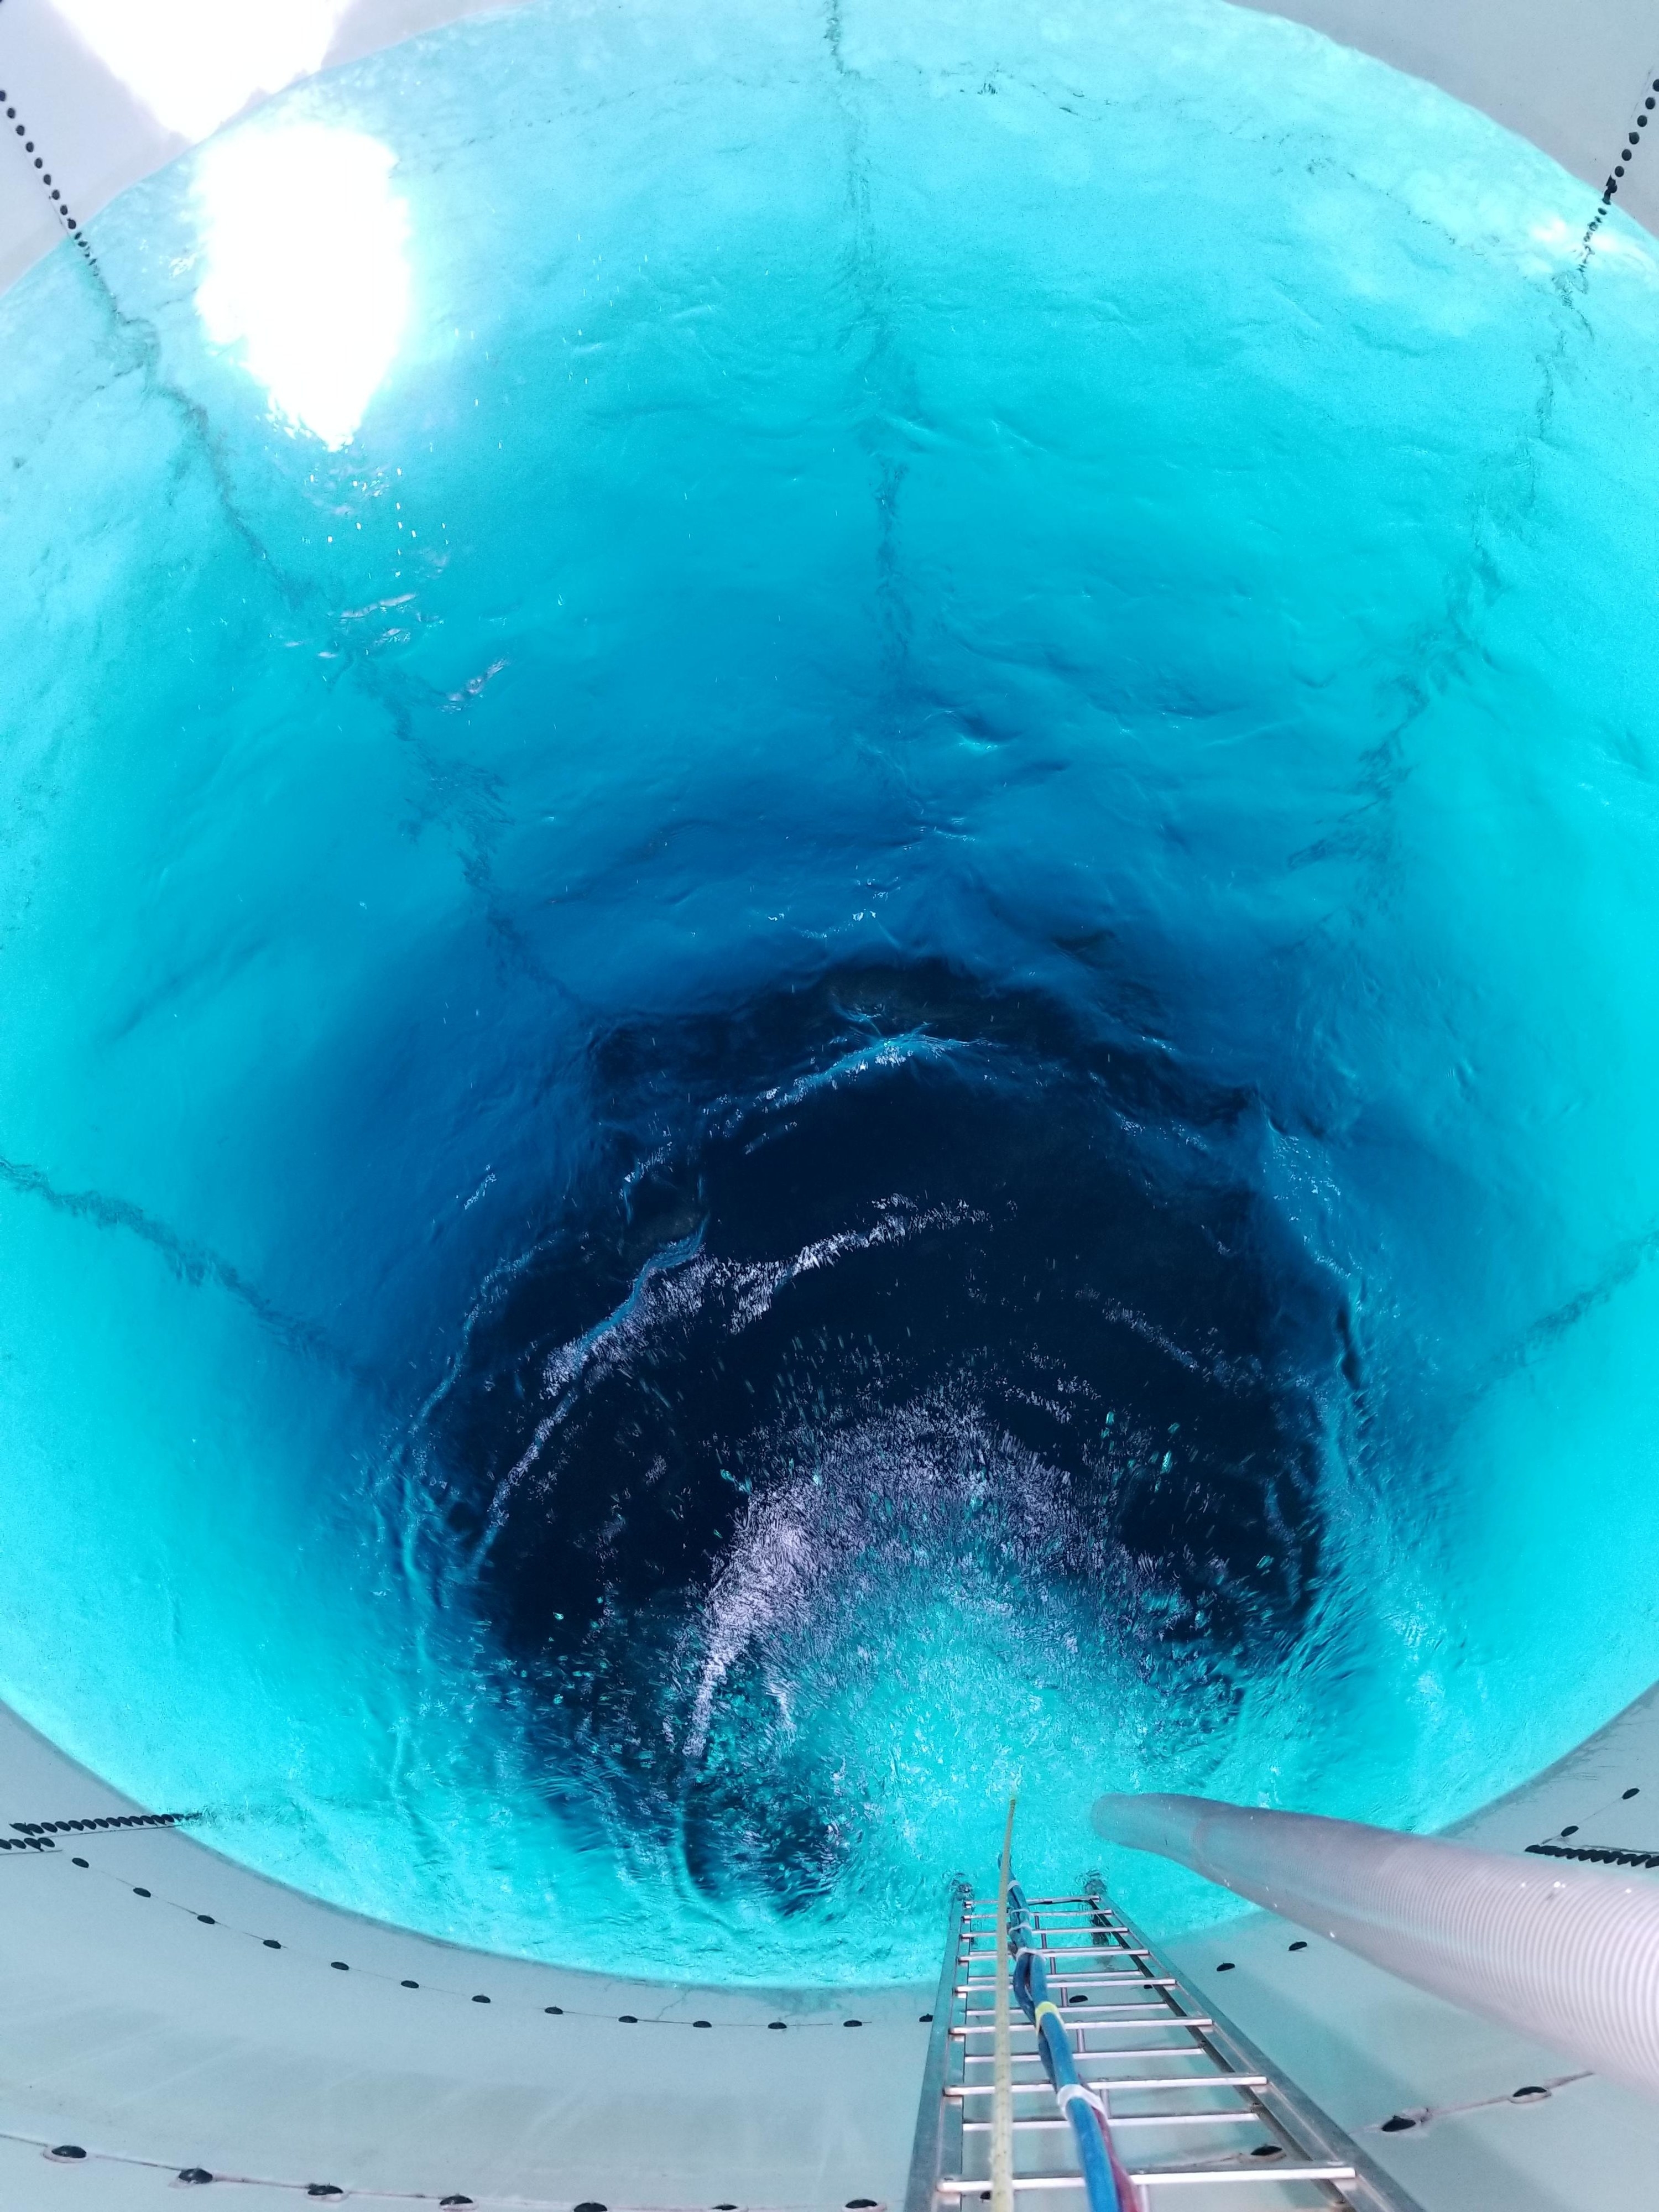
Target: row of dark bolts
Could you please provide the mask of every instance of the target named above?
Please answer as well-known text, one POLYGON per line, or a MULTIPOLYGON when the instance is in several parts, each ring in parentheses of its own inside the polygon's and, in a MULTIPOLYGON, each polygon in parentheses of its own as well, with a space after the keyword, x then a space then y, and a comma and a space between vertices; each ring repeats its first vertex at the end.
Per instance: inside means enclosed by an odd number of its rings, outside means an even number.
POLYGON ((1656 95, 1659 95, 1659 79, 1655 79, 1650 94, 1645 100, 1643 111, 1636 118, 1636 125, 1627 135, 1627 143, 1620 161, 1616 163, 1606 187, 1603 201, 1609 201, 1616 194, 1619 180, 1626 174, 1627 165, 1642 143, 1641 136, 1656 108, 1656 95))
MULTIPOLYGON (((26 125, 17 120, 15 105, 7 104, 4 108, 5 118, 13 125, 16 137, 24 140, 24 151, 32 158, 34 169, 40 173, 40 181, 63 219, 69 232, 76 235, 76 241, 85 252, 85 241, 79 237, 77 222, 64 202, 61 189, 54 185, 52 174, 44 170, 44 157, 36 151, 35 142, 27 134, 26 125)), ((9 102, 9 95, 5 88, 0 87, 0 102, 9 102)))
MULTIPOLYGON (((119 1827, 169 1826, 198 1815, 122 1815, 106 1819, 42 1823, 13 1823, 12 1826, 26 1832, 27 1840, 16 1847, 52 1848, 47 1832, 64 1832, 119 1827)), ((64 2144, 52 2147, 46 2154, 55 2161, 75 2162, 88 2157, 84 2146, 64 2144)), ((185 2185, 211 2184, 216 2177, 209 2170, 197 2166, 179 2169, 177 2179, 185 2185)), ((316 2199, 342 2198, 347 2192, 336 2184, 313 2183, 306 2185, 307 2197, 316 2199)), ((858 2197, 847 2201, 847 2212, 874 2212, 878 2199, 858 2197)), ((442 2207, 471 2206, 475 2200, 458 2192, 438 2200, 442 2207)), ((574 2212, 608 2212, 604 2204, 592 2200, 574 2206, 574 2212)), ((152 1899, 153 1892, 147 1887, 134 1884, 131 1893, 142 1899, 152 1899)), ((215 1915, 198 1912, 195 1917, 202 1925, 218 1925, 215 1915)), ((284 1948, 277 1938, 261 1938, 264 1948, 277 1951, 284 1948)), ((335 1971, 349 1972, 349 1962, 336 1960, 328 1962, 335 1971)), ((788 2022, 777 2019, 766 2024, 774 2031, 787 2031, 788 2022)), ((492 2002, 488 1994, 476 1993, 471 2001, 486 2006, 492 2002)), ((713 2207, 713 2212, 738 2212, 735 2204, 725 2203, 713 2207)), ((700 2017, 690 2023, 694 2028, 708 2029, 714 2023, 700 2017)), ((76 1855, 70 1863, 89 1871, 89 1861, 76 1855)), ((543 2008, 550 2015, 562 2015, 563 2007, 550 2004, 543 2008)), ((842 2024, 847 2028, 862 2027, 861 2018, 848 2018, 842 2024)), ((621 2024, 638 2024, 639 2015, 617 2015, 621 2024)), ((404 1978, 399 1986, 417 1990, 419 1981, 404 1978)), ((918 2016, 924 2025, 933 2021, 930 2012, 918 2016)), ((7 1839, 0 1838, 0 1848, 12 1848, 7 1839)))
MULTIPOLYGON (((348 2192, 337 2184, 312 2183, 306 2185, 306 2195, 312 2199, 335 2199, 343 2197, 348 2192)), ((177 2178, 182 2184, 197 2185, 210 2184, 216 2179, 211 2172, 202 2167, 190 2166, 179 2170, 177 2178)), ((80 2145, 66 2144, 53 2148, 47 2154, 54 2160, 74 2162, 87 2159, 88 2152, 80 2145)), ((876 2212, 878 2200, 860 2197, 847 2201, 847 2212, 876 2212)), ((438 2200, 442 2208, 470 2207, 476 2201, 463 2193, 451 2193, 438 2200)), ((588 2200, 575 2204, 573 2212, 608 2212, 608 2208, 599 2201, 588 2200)), ((713 2212, 738 2212, 736 2203, 726 2202, 711 2208, 713 2212)))
MULTIPOLYGON (((344 2197, 348 2192, 343 2187, 330 2183, 315 2182, 306 2185, 305 2195, 313 2199, 337 2199, 344 2197)), ((83 2147, 71 2143, 54 2147, 46 2154, 52 2160, 72 2163, 84 2160, 89 2155, 83 2147)), ((217 2178, 209 2170, 197 2166, 179 2169, 176 2179, 181 2183, 192 2185, 210 2185, 217 2178)), ((439 2200, 441 2206, 449 2208, 472 2206, 475 2200, 459 2192, 446 2195, 439 2200)), ((575 2212, 606 2212, 606 2207, 592 2203, 575 2207, 575 2212)))

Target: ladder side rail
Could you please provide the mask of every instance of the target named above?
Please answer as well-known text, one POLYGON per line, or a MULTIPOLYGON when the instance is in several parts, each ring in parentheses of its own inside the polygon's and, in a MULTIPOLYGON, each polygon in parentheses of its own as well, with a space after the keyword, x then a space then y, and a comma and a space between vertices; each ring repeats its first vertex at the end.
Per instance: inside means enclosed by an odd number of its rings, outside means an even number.
MULTIPOLYGON (((1357 2160, 1342 2161, 1340 2152, 1349 2146, 1344 2135, 1322 2127, 1305 2129, 1298 2124, 1304 2113, 1300 2099, 1289 2098, 1268 2071, 1267 2057, 1239 2034, 1232 2038, 1240 2063, 1223 2046, 1231 2025, 1216 2008, 1200 2028, 1196 2014, 1182 2014, 1172 1990, 1176 1985, 1166 1980, 1161 1992, 1169 2018, 1181 2020, 1191 2035, 1194 2051, 1209 2059, 1218 2070, 1207 2079, 1232 2084, 1243 2100, 1241 2109, 1306 2164, 1322 2157, 1326 2161, 1351 2163, 1358 2178, 1360 2169, 1357 2160)), ((1090 1875, 1087 1884, 1102 1900, 1098 1911, 1103 1934, 1096 1939, 1104 1945, 1140 1939, 1120 1910, 1116 1927, 1106 1920, 1104 1885, 1098 1875, 1090 1875)), ((1388 2199, 1376 2205, 1364 2195, 1345 2194, 1334 2185, 1328 2185, 1328 2199, 1334 2206, 1352 2205, 1356 2212, 1389 2212, 1388 2199)), ((1421 2212, 1408 2202, 1398 2212, 1421 2212)))
MULTIPOLYGON (((1262 2087, 1240 2087, 1267 2126, 1276 2134, 1285 2135, 1309 2163, 1341 2164, 1352 2167, 1356 2178, 1333 2193, 1336 2202, 1351 2203, 1357 2212, 1423 2212, 1423 2208, 1338 2125, 1280 2076, 1275 2075, 1264 2052, 1208 1997, 1209 2018, 1206 2028, 1191 2027, 1195 2041, 1209 2051, 1225 2075, 1236 2073, 1262 2078, 1262 2087)), ((1182 2016, 1167 1990, 1164 1996, 1173 2017, 1182 2016)), ((1125 1917, 1125 1924, 1138 1942, 1145 1940, 1125 1917)))
POLYGON ((969 1883, 959 1876, 951 1886, 944 1954, 921 2083, 917 2125, 905 2197, 905 2212, 934 2212, 940 2179, 951 2166, 961 2168, 961 2106, 945 2095, 953 2046, 951 2034, 954 1984, 963 1926, 971 1893, 969 1883))

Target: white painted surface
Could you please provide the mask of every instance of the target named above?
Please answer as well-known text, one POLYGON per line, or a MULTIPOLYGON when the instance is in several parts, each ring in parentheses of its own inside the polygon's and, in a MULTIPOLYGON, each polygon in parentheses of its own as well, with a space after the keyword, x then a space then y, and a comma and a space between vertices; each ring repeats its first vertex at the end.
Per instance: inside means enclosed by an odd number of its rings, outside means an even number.
MULTIPOLYGON (((381 2201, 432 2203, 455 2191, 485 2206, 802 2206, 832 2212, 855 2197, 900 2201, 926 2048, 931 1992, 756 1993, 703 1990, 570 1973, 441 1945, 332 1910, 235 1868, 181 1830, 59 1838, 52 1857, 0 1855, 0 2206, 15 2212, 73 2204, 96 2212, 174 2203, 183 2166, 267 2180, 234 2201, 293 2204, 295 2186, 326 2180, 381 2201), (74 2170, 49 2164, 42 2147, 67 2140, 93 2154, 74 2170)), ((1659 2106, 1561 2060, 1267 1913, 1166 1947, 1198 1986, 1434 2212, 1651 2212, 1659 2154, 1659 2106), (1404 2133, 1378 2131, 1395 2112, 1436 2115, 1404 2133), (1553 2094, 1518 2106, 1510 2093, 1535 2083, 1553 2094)), ((1585 1839, 1631 1847, 1659 1839, 1659 1688, 1557 1766, 1457 1831, 1492 1850, 1516 1851, 1574 1824, 1585 1839)), ((0 1821, 74 1818, 132 1808, 0 1711, 0 1821)))
MULTIPOLYGON (((236 1867, 178 1830, 61 1836, 51 1855, 0 1854, 0 2201, 6 2212, 70 2203, 95 2212, 158 2203, 185 2166, 284 2184, 274 2203, 314 2180, 430 2203, 453 2191, 485 2203, 838 2207, 852 2197, 902 2198, 933 1992, 791 1993, 704 1990, 562 1972, 432 1942, 322 1905, 236 1867), (74 2172, 49 2164, 41 2147, 69 2142, 90 2154, 74 2172)), ((79 1818, 135 1809, 0 1711, 0 1834, 14 1821, 79 1818)))

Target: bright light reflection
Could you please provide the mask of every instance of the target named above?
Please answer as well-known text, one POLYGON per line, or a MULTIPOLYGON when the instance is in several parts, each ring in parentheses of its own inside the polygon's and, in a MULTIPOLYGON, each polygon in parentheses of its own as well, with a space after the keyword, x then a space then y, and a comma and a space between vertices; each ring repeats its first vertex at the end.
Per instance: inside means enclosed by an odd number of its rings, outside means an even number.
POLYGON ((165 126, 191 140, 201 139, 261 94, 270 94, 321 66, 350 0, 284 0, 276 7, 248 4, 248 0, 52 0, 56 12, 165 126))
POLYGON ((245 368, 267 389, 276 412, 335 448, 348 443, 396 355, 407 319, 410 286, 407 204, 389 188, 395 156, 386 146, 363 133, 312 123, 267 125, 254 122, 203 149, 195 191, 207 265, 196 302, 210 338, 220 347, 240 348, 245 368))

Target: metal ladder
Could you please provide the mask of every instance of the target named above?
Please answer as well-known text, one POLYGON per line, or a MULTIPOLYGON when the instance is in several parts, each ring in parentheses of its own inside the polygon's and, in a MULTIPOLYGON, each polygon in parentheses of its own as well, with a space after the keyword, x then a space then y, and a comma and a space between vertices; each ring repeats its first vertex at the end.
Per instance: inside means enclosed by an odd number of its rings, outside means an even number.
MULTIPOLYGON (((1317 2108, 1271 2070, 1261 2053, 1225 2019, 1202 2003, 1155 1954, 1091 1876, 1082 1895, 1030 1899, 1054 1999, 1061 2005, 1080 2078, 1106 2096, 1116 2150, 1146 2212, 1159 2212, 1165 2191, 1180 2191, 1162 2212, 1291 2212, 1291 2208, 1346 2208, 1348 2212, 1418 2212, 1418 2208, 1317 2108)), ((953 1899, 906 2202, 906 2212, 951 2212, 990 2196, 996 1899, 975 1898, 960 1885, 953 1899)), ((1034 2030, 1016 2014, 1014 2027, 1013 2194, 1037 2212, 1036 2198, 1060 2195, 1054 2212, 1079 2212, 1085 2198, 1070 2128, 1039 2068, 1034 2030)))

